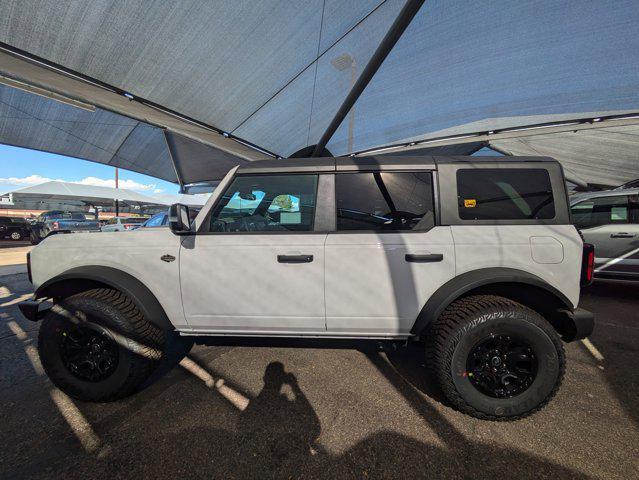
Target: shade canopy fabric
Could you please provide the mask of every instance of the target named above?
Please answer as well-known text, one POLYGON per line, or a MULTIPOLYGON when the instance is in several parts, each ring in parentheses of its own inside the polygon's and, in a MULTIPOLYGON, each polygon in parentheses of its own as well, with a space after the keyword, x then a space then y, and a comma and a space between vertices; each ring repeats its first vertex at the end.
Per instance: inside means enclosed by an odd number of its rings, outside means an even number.
MULTIPOLYGON (((135 170, 174 182, 187 183, 219 179, 230 166, 276 154, 285 157, 317 141, 405 2, 401 0, 302 0, 294 3, 286 0, 143 1, 4 0, 0 7, 0 74, 97 106, 93 113, 43 97, 2 86, 0 97, 0 142, 75 156, 135 170)), ((634 0, 534 0, 526 2, 434 0, 425 3, 327 146, 333 154, 340 155, 401 143, 411 143, 452 131, 475 134, 544 123, 639 112, 639 4, 634 0)), ((494 140, 495 147, 514 153, 553 155, 589 182, 616 184, 639 176, 635 126, 624 124, 587 133, 554 132, 521 141, 514 138, 494 140)))
POLYGON ((22 188, 7 193, 2 196, 15 199, 18 198, 38 198, 42 200, 55 200, 59 201, 72 200, 81 200, 87 204, 100 205, 112 205, 114 200, 118 200, 124 203, 132 205, 143 205, 164 204, 150 197, 131 190, 99 186, 87 185, 55 181, 49 181, 41 184, 22 188))
POLYGON ((170 205, 178 202, 193 206, 202 206, 206 201, 209 195, 182 195, 158 194, 151 196, 142 194, 131 190, 100 186, 86 185, 74 183, 55 181, 49 181, 41 184, 22 188, 6 193, 0 196, 12 200, 36 199, 44 201, 69 201, 73 202, 80 201, 87 205, 104 206, 112 206, 115 200, 128 205, 148 206, 159 205, 170 205))

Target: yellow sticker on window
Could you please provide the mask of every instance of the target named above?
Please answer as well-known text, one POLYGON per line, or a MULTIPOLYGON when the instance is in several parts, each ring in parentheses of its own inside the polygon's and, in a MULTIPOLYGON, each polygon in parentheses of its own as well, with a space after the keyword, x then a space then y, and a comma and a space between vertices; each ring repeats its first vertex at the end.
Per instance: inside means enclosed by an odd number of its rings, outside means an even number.
POLYGON ((476 206, 476 199, 464 199, 464 207, 467 208, 475 208, 476 206))

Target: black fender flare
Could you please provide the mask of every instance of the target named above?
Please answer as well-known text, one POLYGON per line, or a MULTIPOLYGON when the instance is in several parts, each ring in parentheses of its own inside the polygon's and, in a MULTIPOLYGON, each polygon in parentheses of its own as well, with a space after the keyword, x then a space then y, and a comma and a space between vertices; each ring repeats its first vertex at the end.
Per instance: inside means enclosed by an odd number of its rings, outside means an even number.
POLYGON ((92 288, 101 284, 120 291, 132 300, 146 319, 163 330, 173 330, 174 328, 164 310, 154 294, 140 280, 125 272, 116 268, 104 266, 83 266, 70 269, 48 280, 38 287, 34 294, 34 298, 63 297, 92 288))
POLYGON ((412 334, 418 335, 422 333, 431 321, 439 317, 447 306, 466 293, 479 287, 502 283, 530 285, 541 289, 553 295, 562 305, 566 309, 572 311, 573 307, 568 298, 561 292, 541 278, 531 273, 521 270, 503 267, 496 267, 473 270, 455 277, 440 287, 428 300, 420 312, 411 330, 412 334))

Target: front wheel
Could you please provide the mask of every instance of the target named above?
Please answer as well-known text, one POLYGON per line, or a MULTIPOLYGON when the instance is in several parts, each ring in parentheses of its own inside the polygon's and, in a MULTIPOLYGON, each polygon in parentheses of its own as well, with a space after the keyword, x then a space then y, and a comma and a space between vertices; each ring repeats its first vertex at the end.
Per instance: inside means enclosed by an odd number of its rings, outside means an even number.
POLYGON ((454 408, 478 418, 492 420, 514 420, 525 417, 543 408, 553 398, 561 383, 565 369, 565 356, 561 340, 550 324, 537 313, 520 304, 498 296, 478 295, 463 298, 450 305, 430 327, 427 338, 427 361, 444 394, 454 408))
POLYGON ((22 239, 22 233, 18 231, 15 231, 10 234, 10 236, 11 240, 18 241, 22 239))
POLYGON ((54 384, 70 396, 79 400, 101 402, 116 400, 128 396, 137 390, 156 368, 163 356, 164 332, 146 320, 132 301, 120 292, 109 289, 95 289, 58 301, 43 319, 39 332, 38 345, 41 362, 47 374, 54 384))

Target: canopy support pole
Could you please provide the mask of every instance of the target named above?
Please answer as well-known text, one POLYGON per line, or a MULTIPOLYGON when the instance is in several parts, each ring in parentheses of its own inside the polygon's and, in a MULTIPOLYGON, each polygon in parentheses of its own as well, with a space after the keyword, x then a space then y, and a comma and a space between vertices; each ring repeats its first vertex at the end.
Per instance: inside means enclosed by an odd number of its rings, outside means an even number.
POLYGON ((330 140, 344 119, 382 64, 385 59, 393 48, 423 4, 425 0, 407 0, 404 6, 351 89, 329 125, 312 152, 311 157, 316 157, 321 155, 330 140))
POLYGON ((169 138, 167 130, 163 129, 163 134, 165 142, 171 163, 173 167, 177 180, 179 184, 179 192, 180 194, 184 193, 184 183, 182 175, 180 170, 176 162, 172 146, 172 143, 169 138))

